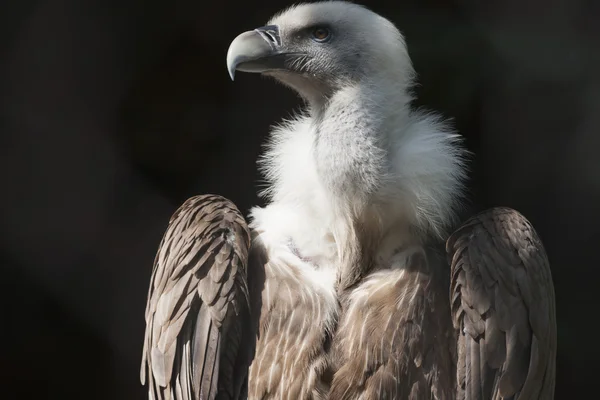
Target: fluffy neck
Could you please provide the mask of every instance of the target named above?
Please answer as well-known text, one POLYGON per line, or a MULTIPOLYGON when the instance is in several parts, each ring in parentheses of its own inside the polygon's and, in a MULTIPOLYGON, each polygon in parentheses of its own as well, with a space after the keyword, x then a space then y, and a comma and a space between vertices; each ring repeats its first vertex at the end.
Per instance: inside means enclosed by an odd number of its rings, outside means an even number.
POLYGON ((388 128, 395 123, 394 130, 402 131, 408 122, 409 113, 408 109, 409 97, 405 95, 404 87, 394 92, 382 88, 382 86, 364 82, 359 84, 349 85, 338 91, 321 107, 310 106, 310 116, 314 126, 314 144, 313 155, 319 177, 329 192, 336 206, 341 207, 345 206, 360 214, 365 205, 377 200, 388 179, 390 148, 394 131, 388 128))
POLYGON ((393 92, 371 82, 367 84, 350 85, 335 93, 323 108, 313 111, 314 133, 313 157, 317 173, 328 195, 332 213, 336 216, 332 229, 338 248, 339 265, 338 278, 342 290, 354 284, 375 267, 376 257, 381 240, 393 230, 399 241, 408 239, 408 220, 401 220, 400 214, 393 212, 390 202, 388 186, 394 186, 391 162, 393 147, 394 134, 402 134, 409 121, 408 99, 403 88, 393 92))
POLYGON ((462 181, 464 177, 463 153, 458 136, 451 134, 440 119, 433 115, 410 111, 405 87, 381 86, 371 82, 348 86, 337 92, 321 106, 312 103, 304 114, 276 128, 261 163, 269 185, 263 192, 272 202, 266 209, 252 211, 256 226, 277 213, 280 221, 283 216, 290 219, 281 225, 278 235, 290 237, 303 255, 334 259, 341 287, 349 287, 372 268, 378 254, 382 253, 381 243, 390 243, 394 246, 421 243, 433 235, 442 236, 453 218, 455 209, 461 196, 462 181))

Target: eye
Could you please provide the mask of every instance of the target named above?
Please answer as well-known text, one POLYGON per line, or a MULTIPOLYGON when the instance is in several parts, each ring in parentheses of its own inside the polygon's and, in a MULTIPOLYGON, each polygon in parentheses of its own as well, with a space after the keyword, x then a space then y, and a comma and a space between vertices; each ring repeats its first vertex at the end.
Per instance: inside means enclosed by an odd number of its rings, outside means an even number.
POLYGON ((316 27, 312 32, 312 37, 314 41, 319 42, 325 42, 329 40, 331 35, 329 29, 322 27, 316 27))

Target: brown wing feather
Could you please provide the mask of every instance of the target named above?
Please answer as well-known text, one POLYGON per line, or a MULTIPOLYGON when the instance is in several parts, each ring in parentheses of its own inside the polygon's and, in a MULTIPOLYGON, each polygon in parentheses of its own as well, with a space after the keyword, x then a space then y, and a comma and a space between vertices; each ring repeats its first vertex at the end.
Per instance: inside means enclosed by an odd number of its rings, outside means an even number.
POLYGON ((334 341, 334 359, 337 370, 334 376, 329 398, 339 400, 405 399, 409 400, 432 399, 452 399, 453 352, 450 345, 454 342, 448 310, 447 297, 439 295, 445 291, 440 265, 431 265, 422 249, 416 249, 414 253, 408 255, 405 262, 393 269, 374 273, 350 293, 334 341))
POLYGON ((457 398, 473 400, 504 399, 551 400, 554 394, 556 343, 555 301, 553 285, 547 256, 540 240, 531 224, 517 211, 507 208, 492 208, 470 219, 448 238, 446 249, 451 262, 451 302, 453 323, 458 335, 457 398))
POLYGON ((250 236, 245 220, 236 207, 227 199, 213 195, 191 197, 174 213, 162 240, 155 261, 148 296, 146 312, 146 327, 141 374, 142 385, 148 381, 150 399, 238 399, 245 383, 250 361, 253 335, 249 331, 249 298, 247 282, 247 267, 250 236))
MULTIPOLYGON (((255 356, 250 369, 249 382, 249 399, 326 400, 326 384, 323 380, 328 366, 325 349, 334 321, 337 304, 332 305, 333 294, 329 294, 316 286, 302 273, 299 267, 300 260, 290 254, 288 250, 279 253, 268 247, 262 254, 270 257, 264 257, 262 261, 264 276, 261 301, 260 325, 255 356)), ((253 256, 256 249, 264 248, 258 236, 253 243, 253 256)))

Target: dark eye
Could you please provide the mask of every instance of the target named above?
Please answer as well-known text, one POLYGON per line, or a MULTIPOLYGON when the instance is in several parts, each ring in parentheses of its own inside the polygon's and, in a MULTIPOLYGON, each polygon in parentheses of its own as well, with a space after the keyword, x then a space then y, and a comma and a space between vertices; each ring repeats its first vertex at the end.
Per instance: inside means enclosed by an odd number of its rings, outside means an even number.
POLYGON ((312 32, 312 38, 317 42, 324 42, 328 41, 331 35, 329 29, 322 27, 316 27, 312 32))

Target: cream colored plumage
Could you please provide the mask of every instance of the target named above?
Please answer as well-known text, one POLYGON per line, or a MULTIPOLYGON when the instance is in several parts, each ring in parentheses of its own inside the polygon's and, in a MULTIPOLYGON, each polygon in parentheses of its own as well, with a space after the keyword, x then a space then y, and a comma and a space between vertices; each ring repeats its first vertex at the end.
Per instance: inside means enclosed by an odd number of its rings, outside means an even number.
POLYGON ((465 153, 460 139, 439 116, 410 109, 410 90, 414 74, 402 36, 390 21, 358 5, 335 1, 295 6, 275 16, 267 26, 242 34, 231 43, 227 65, 233 78, 235 70, 264 73, 291 87, 305 100, 305 111, 274 129, 260 165, 269 185, 263 192, 268 204, 251 210, 247 226, 229 200, 208 196, 191 203, 170 225, 165 235, 191 260, 205 260, 191 272, 194 279, 181 283, 181 258, 165 238, 157 255, 146 317, 147 327, 144 369, 154 378, 149 392, 156 397, 183 399, 210 398, 243 398, 258 399, 490 399, 511 398, 552 399, 556 340, 553 289, 545 251, 530 224, 513 209, 492 209, 476 217, 454 233, 448 245, 452 272, 439 254, 461 200, 465 169, 465 153), (219 228, 224 237, 180 229, 181 224, 192 230, 195 225, 219 228), (178 308, 159 306, 179 301, 175 293, 189 293, 178 308), (247 228, 253 235, 250 251, 247 246, 247 228), (207 375, 205 365, 216 365, 215 371, 207 375), (184 319, 173 317, 183 307, 184 319))

